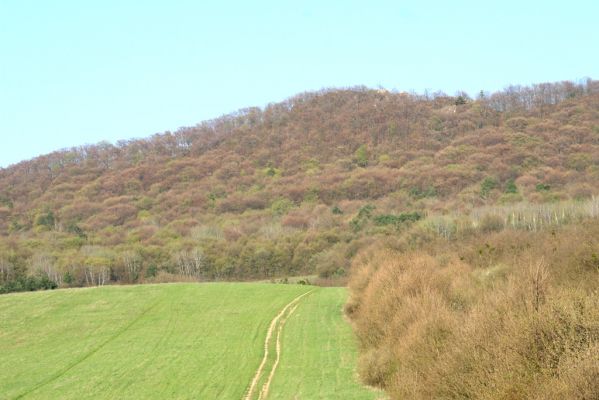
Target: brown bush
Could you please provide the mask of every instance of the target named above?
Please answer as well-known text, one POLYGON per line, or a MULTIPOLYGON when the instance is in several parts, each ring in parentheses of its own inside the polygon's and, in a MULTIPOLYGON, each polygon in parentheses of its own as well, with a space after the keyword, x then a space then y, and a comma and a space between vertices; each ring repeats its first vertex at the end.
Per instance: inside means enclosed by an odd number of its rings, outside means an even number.
POLYGON ((299 214, 295 213, 291 213, 282 218, 281 224, 282 226, 301 229, 305 229, 309 227, 309 217, 299 214))
POLYGON ((392 398, 429 399, 507 399, 590 399, 599 397, 599 387, 596 383, 599 372, 599 309, 597 244, 587 239, 599 235, 599 222, 590 221, 551 232, 519 232, 507 230, 478 237, 464 238, 455 242, 428 242, 418 244, 419 249, 400 253, 384 248, 380 243, 364 251, 355 259, 350 281, 351 297, 345 311, 352 320, 361 345, 360 374, 367 383, 385 388, 392 398))
POLYGON ((504 227, 504 219, 498 215, 487 214, 482 218, 480 222, 479 229, 484 233, 497 232, 501 231, 504 227))

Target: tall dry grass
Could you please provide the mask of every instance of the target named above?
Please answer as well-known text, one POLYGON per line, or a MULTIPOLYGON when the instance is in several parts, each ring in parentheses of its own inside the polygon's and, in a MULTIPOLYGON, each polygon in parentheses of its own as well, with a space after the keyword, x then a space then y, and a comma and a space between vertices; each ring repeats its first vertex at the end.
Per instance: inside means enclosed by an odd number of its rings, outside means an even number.
POLYGON ((350 282, 351 298, 346 311, 353 322, 362 347, 360 374, 367 383, 385 388, 393 399, 599 399, 599 222, 592 220, 578 224, 543 232, 507 230, 453 242, 442 240, 421 244, 419 248, 401 252, 378 245, 363 252, 356 258, 350 282))

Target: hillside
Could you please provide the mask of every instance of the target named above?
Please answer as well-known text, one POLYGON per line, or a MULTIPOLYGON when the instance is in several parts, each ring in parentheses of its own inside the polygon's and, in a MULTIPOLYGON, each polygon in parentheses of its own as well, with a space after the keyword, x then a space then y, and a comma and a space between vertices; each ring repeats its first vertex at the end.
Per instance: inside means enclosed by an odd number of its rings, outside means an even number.
POLYGON ((8 291, 52 285, 41 281, 40 275, 61 286, 99 285, 114 282, 280 278, 293 275, 318 273, 322 278, 345 278, 352 256, 379 236, 395 235, 417 221, 456 214, 477 218, 487 208, 589 201, 599 185, 599 81, 577 84, 566 82, 511 88, 493 94, 483 93, 475 100, 464 94, 449 97, 441 93, 421 95, 357 88, 307 93, 261 109, 251 108, 188 128, 143 139, 93 145, 59 151, 0 170, 0 284, 8 291))

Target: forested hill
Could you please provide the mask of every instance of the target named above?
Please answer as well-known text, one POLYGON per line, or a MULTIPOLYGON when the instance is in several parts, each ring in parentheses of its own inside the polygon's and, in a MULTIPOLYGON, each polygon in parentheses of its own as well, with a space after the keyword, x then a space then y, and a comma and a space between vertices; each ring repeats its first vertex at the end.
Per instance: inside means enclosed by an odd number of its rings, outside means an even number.
POLYGON ((589 80, 583 83, 562 82, 510 88, 494 94, 481 93, 475 100, 465 95, 421 95, 357 88, 306 93, 262 109, 250 108, 187 128, 142 139, 85 146, 59 151, 0 170, 0 283, 42 271, 58 284, 91 284, 118 281, 132 282, 185 276, 196 279, 232 279, 277 276, 314 272, 343 274, 346 266, 336 258, 350 259, 365 238, 365 221, 378 226, 416 220, 428 215, 471 211, 486 205, 550 202, 590 198, 599 185, 599 82, 589 80))

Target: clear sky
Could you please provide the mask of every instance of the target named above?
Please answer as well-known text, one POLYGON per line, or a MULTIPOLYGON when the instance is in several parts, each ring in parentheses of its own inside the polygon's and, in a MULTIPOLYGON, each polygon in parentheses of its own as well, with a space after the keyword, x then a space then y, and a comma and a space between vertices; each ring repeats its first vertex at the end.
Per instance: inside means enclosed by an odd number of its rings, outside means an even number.
POLYGON ((88 1, 0 0, 0 167, 61 148, 90 143, 142 137, 186 126, 249 106, 263 106, 305 91, 331 87, 362 85, 410 91, 439 90, 452 94, 461 89, 475 95, 480 89, 497 90, 509 85, 590 77, 599 80, 599 1, 526 1, 522 0, 482 1, 350 1, 176 1, 88 1))

